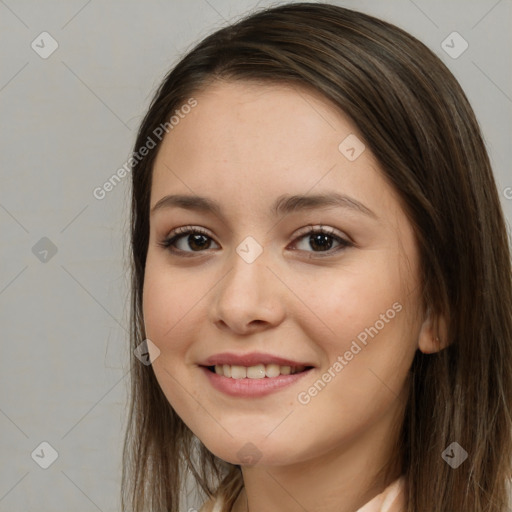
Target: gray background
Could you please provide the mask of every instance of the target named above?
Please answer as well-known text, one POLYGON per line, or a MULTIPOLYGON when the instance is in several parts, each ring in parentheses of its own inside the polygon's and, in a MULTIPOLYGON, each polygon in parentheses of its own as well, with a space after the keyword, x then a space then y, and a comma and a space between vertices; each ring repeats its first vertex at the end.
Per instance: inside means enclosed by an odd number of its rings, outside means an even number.
MULTIPOLYGON (((207 34, 255 8, 283 3, 232 0, 70 1, 0 0, 0 114, 2 122, 0 161, 0 323, 2 330, 0 366, 0 512, 33 511, 119 511, 120 459, 125 420, 128 383, 128 277, 127 272, 129 175, 100 201, 93 196, 93 188, 100 187, 122 166, 131 152, 137 128, 152 95, 163 76, 187 49, 207 34), (58 452, 58 457, 48 469, 42 469, 30 455, 45 440, 58 452), (34 40, 44 52, 50 48, 49 40, 37 36, 46 30, 60 46, 45 60, 30 46, 34 40)), ((511 74, 512 51, 511 0, 449 1, 406 0, 386 1, 369 0, 333 2, 373 14, 408 30, 436 52, 460 81, 474 107, 486 140, 507 218, 512 219, 512 176, 509 169, 512 101, 511 74), (440 45, 455 30, 470 44, 467 50, 455 60, 440 45)))

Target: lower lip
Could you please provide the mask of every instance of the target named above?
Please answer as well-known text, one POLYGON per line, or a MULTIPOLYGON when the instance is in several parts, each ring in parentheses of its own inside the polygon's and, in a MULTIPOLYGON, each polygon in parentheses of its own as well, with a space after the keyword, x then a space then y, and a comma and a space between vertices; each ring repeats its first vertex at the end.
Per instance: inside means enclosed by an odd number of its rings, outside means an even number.
POLYGON ((235 379, 219 375, 209 370, 205 367, 201 367, 212 386, 216 389, 228 395, 238 397, 258 397, 265 396, 285 388, 297 382, 310 373, 311 369, 309 369, 299 373, 287 375, 280 375, 276 377, 256 379, 251 379, 247 378, 241 379, 235 379))

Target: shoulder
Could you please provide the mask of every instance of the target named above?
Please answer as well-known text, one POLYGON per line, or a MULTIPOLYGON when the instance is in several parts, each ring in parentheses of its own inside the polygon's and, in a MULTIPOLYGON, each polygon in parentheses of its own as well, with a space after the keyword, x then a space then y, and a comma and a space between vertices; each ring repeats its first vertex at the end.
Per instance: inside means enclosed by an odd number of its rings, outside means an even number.
POLYGON ((214 501, 210 499, 203 504, 199 511, 200 512, 212 512, 213 508, 214 501))
POLYGON ((405 497, 405 478, 401 476, 387 487, 384 491, 377 495, 362 507, 357 510, 357 512, 405 512, 407 508, 405 497))
POLYGON ((221 512, 221 503, 219 499, 211 498, 210 498, 203 504, 199 511, 200 512, 221 512))
POLYGON ((406 502, 405 498, 406 488, 406 484, 405 477, 401 476, 387 488, 383 495, 382 512, 401 512, 406 510, 406 502))

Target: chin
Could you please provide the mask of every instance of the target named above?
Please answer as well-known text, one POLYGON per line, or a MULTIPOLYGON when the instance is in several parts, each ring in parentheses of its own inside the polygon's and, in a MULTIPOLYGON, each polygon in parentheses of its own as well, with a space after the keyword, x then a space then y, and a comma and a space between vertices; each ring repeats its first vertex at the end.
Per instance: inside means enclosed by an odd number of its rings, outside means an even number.
POLYGON ((290 464, 297 461, 297 443, 286 443, 276 437, 273 441, 269 440, 265 433, 260 436, 253 436, 252 439, 248 436, 243 435, 231 437, 227 436, 225 443, 220 444, 218 439, 200 439, 210 452, 221 459, 231 464, 244 466, 265 465, 265 466, 284 465, 290 464))

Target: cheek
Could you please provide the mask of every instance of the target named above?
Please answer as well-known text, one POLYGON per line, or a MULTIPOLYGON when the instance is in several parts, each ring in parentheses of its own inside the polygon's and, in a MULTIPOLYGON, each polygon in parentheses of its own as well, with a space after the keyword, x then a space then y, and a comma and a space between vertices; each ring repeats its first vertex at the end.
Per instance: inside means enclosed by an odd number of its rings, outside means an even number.
POLYGON ((194 306, 199 300, 197 291, 198 289, 193 282, 180 282, 179 274, 173 273, 162 264, 155 263, 148 257, 145 276, 143 294, 143 311, 146 336, 157 345, 160 351, 159 364, 164 362, 166 367, 175 360, 171 355, 181 353, 185 350, 188 337, 185 332, 187 321, 194 312, 194 306))
POLYGON ((381 272, 378 258, 373 258, 371 264, 361 266, 355 270, 343 269, 338 272, 326 272, 323 276, 303 277, 297 281, 295 289, 297 296, 301 297, 308 310, 306 315, 297 315, 297 319, 302 317, 302 328, 310 334, 311 339, 318 341, 331 354, 350 349, 350 342, 358 336, 363 342, 368 329, 376 325, 379 332, 389 332, 391 325, 397 323, 394 319, 399 316, 397 309, 405 310, 405 295, 402 290, 400 276, 387 269, 381 272))
POLYGON ((316 299, 319 307, 321 302, 325 304, 322 317, 331 329, 324 342, 325 351, 329 354, 329 367, 342 356, 342 368, 338 365, 335 380, 337 384, 329 385, 333 394, 337 397, 346 399, 348 392, 355 400, 352 405, 357 408, 357 401, 361 399, 365 403, 378 401, 379 397, 390 398, 387 387, 399 389, 403 380, 409 369, 415 350, 413 339, 415 326, 411 321, 415 297, 406 292, 403 269, 389 264, 389 255, 382 253, 382 257, 374 254, 371 263, 361 265, 357 272, 347 272, 340 274, 339 280, 331 284, 323 298, 317 294, 316 299))
POLYGON ((297 289, 298 293, 307 298, 308 313, 302 316, 301 328, 318 347, 323 356, 321 373, 304 387, 303 403, 313 398, 319 408, 330 403, 345 403, 339 410, 347 414, 362 408, 380 407, 394 398, 393 391, 399 392, 414 356, 415 346, 413 339, 415 326, 411 324, 412 298, 405 291, 399 269, 390 269, 387 258, 380 258, 373 256, 371 265, 363 265, 356 271, 342 271, 334 279, 332 274, 316 279, 314 285, 304 278, 297 289), (325 377, 324 384, 317 380, 325 377), (316 387, 309 392, 307 386, 316 387))
MULTIPOLYGON (((200 412, 194 410, 195 401, 190 399, 190 395, 183 392, 183 384, 186 380, 186 368, 183 363, 189 337, 185 331, 190 315, 197 300, 190 291, 197 290, 196 283, 183 279, 183 273, 172 269, 162 253, 150 247, 147 256, 145 270, 142 301, 142 308, 146 338, 152 341, 158 348, 160 353, 153 361, 151 367, 162 391, 176 412, 187 423, 200 412)), ((154 242, 150 239, 150 245, 154 242)))
POLYGON ((146 335, 160 350, 160 355, 152 362, 152 368, 161 389, 171 405, 186 424, 191 424, 194 418, 201 416, 199 393, 189 385, 185 385, 190 380, 189 369, 186 364, 188 351, 194 337, 194 328, 198 325, 197 318, 192 322, 193 316, 199 306, 198 302, 206 290, 201 290, 200 283, 190 283, 188 279, 180 281, 178 273, 169 271, 164 264, 152 261, 148 254, 144 284, 143 297, 143 310, 146 335), (188 393, 183 392, 184 386, 188 389, 188 393))

